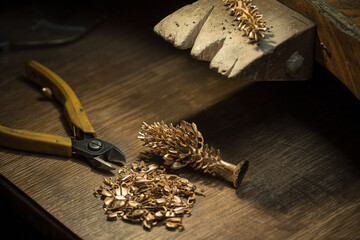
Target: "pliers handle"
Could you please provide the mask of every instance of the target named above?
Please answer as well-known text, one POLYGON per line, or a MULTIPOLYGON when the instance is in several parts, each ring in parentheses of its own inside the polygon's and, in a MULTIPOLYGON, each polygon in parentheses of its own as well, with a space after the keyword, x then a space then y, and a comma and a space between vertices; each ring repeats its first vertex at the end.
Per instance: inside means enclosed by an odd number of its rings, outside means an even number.
POLYGON ((69 124, 71 129, 75 132, 75 134, 79 139, 83 139, 83 134, 87 134, 93 136, 91 137, 96 137, 96 134, 79 100, 74 92, 66 82, 55 73, 39 63, 33 60, 31 60, 26 64, 25 69, 27 76, 29 79, 43 88, 47 88, 51 89, 53 96, 64 106, 64 110, 66 118, 69 124))
POLYGON ((72 143, 71 138, 63 137, 59 135, 44 133, 40 133, 32 131, 21 129, 16 129, 10 128, 0 125, 0 146, 26 151, 42 153, 60 156, 67 157, 72 157, 72 143))
POLYGON ((30 80, 44 88, 50 89, 52 97, 56 98, 64 107, 65 115, 70 127, 74 133, 73 139, 54 134, 42 133, 20 129, 13 129, 0 125, 0 146, 14 148, 20 150, 50 154, 55 155, 69 157, 74 154, 82 156, 89 160, 94 167, 105 169, 115 169, 106 161, 111 161, 121 163, 125 161, 125 157, 119 149, 111 144, 96 138, 96 134, 79 100, 74 92, 67 83, 56 74, 36 61, 31 60, 27 63, 25 68, 27 76, 30 80))

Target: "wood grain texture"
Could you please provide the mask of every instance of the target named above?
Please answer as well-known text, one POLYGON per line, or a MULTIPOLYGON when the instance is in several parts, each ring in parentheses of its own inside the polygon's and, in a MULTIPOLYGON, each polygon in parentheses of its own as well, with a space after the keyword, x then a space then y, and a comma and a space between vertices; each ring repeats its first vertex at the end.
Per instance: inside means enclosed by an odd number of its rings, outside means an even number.
POLYGON ((360 2, 355 0, 328 0, 326 1, 338 10, 343 14, 352 22, 358 27, 360 27, 360 2))
POLYGON ((267 24, 268 31, 264 32, 265 38, 260 40, 258 44, 250 43, 249 38, 245 36, 243 31, 238 29, 237 24, 230 12, 221 0, 199 0, 178 10, 161 20, 154 28, 154 32, 177 48, 182 49, 191 49, 190 53, 195 59, 210 62, 210 68, 229 78, 240 79, 247 79, 248 81, 307 80, 311 78, 313 62, 314 36, 315 32, 314 23, 275 0, 257 0, 255 3, 267 24))
POLYGON ((340 1, 318 0, 302 0, 298 1, 286 0, 278 0, 281 2, 302 14, 315 22, 317 29, 317 38, 315 58, 319 62, 342 81, 353 93, 356 97, 360 99, 360 83, 359 79, 360 69, 360 26, 357 21, 353 22, 351 16, 356 16, 360 15, 360 7, 358 1, 340 1), (352 10, 348 12, 345 10, 345 5, 352 10))
MULTIPOLYGON (((191 217, 184 219, 185 232, 169 232, 162 226, 156 227, 150 232, 145 231, 139 226, 118 221, 112 222, 107 221, 102 208, 102 201, 92 195, 93 189, 101 183, 103 178, 110 175, 92 169, 80 159, 71 159, 0 148, 0 173, 9 183, 7 188, 12 189, 12 185, 34 203, 21 208, 21 212, 30 220, 36 215, 30 208, 38 210, 41 221, 33 221, 44 233, 58 239, 64 236, 86 239, 237 239, 348 239, 355 239, 359 236, 360 212, 359 146, 360 142, 360 104, 331 74, 314 75, 314 81, 300 82, 263 82, 250 85, 237 81, 232 81, 209 70, 207 64, 194 60, 187 54, 178 51, 153 34, 152 29, 155 23, 180 7, 174 3, 157 3, 155 12, 147 11, 151 4, 139 6, 135 3, 116 8, 116 3, 111 2, 101 6, 94 5, 87 11, 75 14, 83 20, 90 20, 102 13, 108 13, 108 19, 91 34, 76 43, 56 48, 4 52, 0 58, 0 123, 6 126, 65 135, 70 135, 60 105, 44 98, 38 89, 23 78, 24 64, 30 59, 38 60, 61 76, 75 91, 99 137, 118 146, 127 155, 127 165, 138 158, 145 149, 136 137, 142 121, 151 122, 161 120, 176 123, 183 119, 197 124, 207 143, 221 150, 223 159, 235 164, 243 160, 250 160, 250 167, 242 186, 237 190, 233 189, 228 175, 213 177, 186 168, 178 172, 205 190, 207 197, 198 197, 191 217), (126 21, 130 16, 128 9, 137 9, 142 18, 126 21)), ((13 15, 0 15, 9 22, 27 19, 13 15)))

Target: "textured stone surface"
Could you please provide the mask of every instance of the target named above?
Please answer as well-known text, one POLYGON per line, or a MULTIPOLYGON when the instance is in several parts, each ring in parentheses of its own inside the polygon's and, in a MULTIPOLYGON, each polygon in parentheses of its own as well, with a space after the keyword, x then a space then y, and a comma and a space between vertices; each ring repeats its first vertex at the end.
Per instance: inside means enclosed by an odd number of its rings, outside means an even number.
POLYGON ((154 31, 159 35, 179 49, 186 49, 191 48, 191 55, 196 59, 210 62, 210 68, 230 78, 245 78, 249 80, 300 80, 309 79, 311 75, 313 60, 314 28, 314 24, 309 20, 278 2, 274 0, 260 0, 254 1, 262 14, 269 30, 265 33, 266 37, 257 44, 251 43, 247 37, 243 35, 243 32, 237 29, 236 21, 230 16, 229 11, 220 0, 200 0, 192 4, 187 5, 168 16, 161 21, 154 27, 154 31), (295 72, 287 68, 287 62, 296 51, 304 60, 302 64, 295 72))

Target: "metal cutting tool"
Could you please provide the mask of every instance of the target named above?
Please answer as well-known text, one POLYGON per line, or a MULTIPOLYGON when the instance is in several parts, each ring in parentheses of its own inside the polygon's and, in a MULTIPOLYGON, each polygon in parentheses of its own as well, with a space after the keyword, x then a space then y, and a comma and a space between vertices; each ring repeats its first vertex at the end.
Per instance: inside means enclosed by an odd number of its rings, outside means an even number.
POLYGON ((32 60, 27 63, 25 68, 28 79, 41 86, 43 91, 48 97, 57 99, 64 107, 64 111, 68 122, 73 133, 74 137, 65 137, 54 134, 42 133, 20 129, 13 129, 0 125, 0 146, 21 150, 48 154, 67 157, 76 156, 80 156, 86 159, 95 168, 106 170, 110 170, 115 169, 110 162, 122 164, 125 160, 124 154, 115 146, 100 139, 96 138, 96 134, 79 100, 74 92, 66 82, 56 74, 46 67, 36 61, 32 60))

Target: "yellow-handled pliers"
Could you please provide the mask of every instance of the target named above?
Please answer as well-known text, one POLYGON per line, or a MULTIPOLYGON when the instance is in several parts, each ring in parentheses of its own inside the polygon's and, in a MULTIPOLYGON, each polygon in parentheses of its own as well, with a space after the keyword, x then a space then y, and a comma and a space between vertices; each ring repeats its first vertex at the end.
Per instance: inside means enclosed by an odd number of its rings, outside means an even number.
POLYGON ((63 105, 66 118, 74 135, 72 138, 53 134, 43 133, 19 129, 13 129, 0 125, 0 146, 26 151, 50 154, 59 156, 70 157, 74 155, 81 156, 88 160, 93 167, 106 170, 111 170, 115 168, 108 161, 122 164, 125 160, 125 156, 117 147, 100 139, 96 138, 96 134, 79 100, 74 92, 66 82, 56 74, 38 62, 32 60, 27 63, 25 68, 28 79, 41 86, 44 92, 56 99, 63 105))

